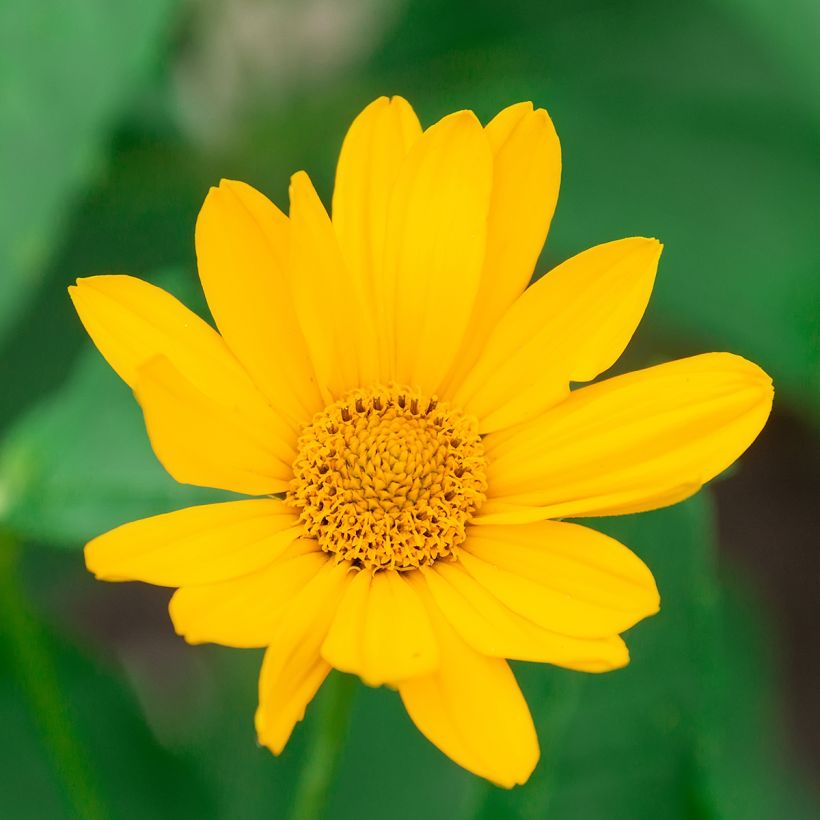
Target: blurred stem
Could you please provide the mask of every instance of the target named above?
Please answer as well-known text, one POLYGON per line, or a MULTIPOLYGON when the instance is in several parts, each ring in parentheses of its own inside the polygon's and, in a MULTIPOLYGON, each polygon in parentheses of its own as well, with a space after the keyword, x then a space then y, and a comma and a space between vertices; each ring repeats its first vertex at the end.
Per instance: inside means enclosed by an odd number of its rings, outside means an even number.
POLYGON ((326 683, 320 701, 317 705, 319 709, 305 756, 305 761, 297 784, 291 819, 296 820, 320 820, 326 816, 327 805, 343 748, 350 720, 350 715, 358 684, 354 676, 332 672, 326 683))
POLYGON ((72 815, 83 820, 101 820, 108 816, 95 786, 84 750, 77 737, 59 683, 48 639, 29 608, 19 575, 20 546, 12 537, 0 532, 0 621, 3 625, 5 640, 8 645, 12 671, 19 683, 72 810, 72 815))

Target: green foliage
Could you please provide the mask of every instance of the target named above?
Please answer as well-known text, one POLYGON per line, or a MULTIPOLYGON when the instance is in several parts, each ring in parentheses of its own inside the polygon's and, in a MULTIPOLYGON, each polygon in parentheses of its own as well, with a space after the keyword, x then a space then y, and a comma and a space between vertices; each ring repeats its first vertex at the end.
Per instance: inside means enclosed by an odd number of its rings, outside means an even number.
POLYGON ((171 0, 128 0, 114 4, 103 0, 76 0, 29 3, 24 0, 7 0, 0 5, 0 178, 4 182, 0 203, 0 339, 25 304, 65 226, 70 206, 103 158, 105 140, 138 81, 154 61, 165 36, 175 3, 171 0))
POLYGON ((4 728, 5 743, 0 744, 0 815, 11 820, 69 819, 98 820, 114 817, 126 820, 171 816, 201 818, 208 807, 208 783, 198 778, 193 767, 159 745, 146 725, 138 704, 119 676, 99 666, 40 623, 23 596, 14 546, 5 539, 0 540, 0 616, 4 625, 0 635, 0 719, 4 728))

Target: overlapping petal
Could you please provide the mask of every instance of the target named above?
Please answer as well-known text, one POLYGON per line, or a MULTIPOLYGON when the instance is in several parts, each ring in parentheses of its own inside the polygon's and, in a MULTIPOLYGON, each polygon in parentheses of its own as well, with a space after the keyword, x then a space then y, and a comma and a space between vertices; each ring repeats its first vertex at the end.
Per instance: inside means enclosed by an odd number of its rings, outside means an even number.
POLYGON ((273 411, 217 333, 213 329, 164 290, 131 276, 98 276, 80 280, 69 291, 85 327, 104 357, 120 376, 142 397, 143 409, 152 416, 157 455, 179 481, 257 494, 281 491, 288 476, 297 429, 273 411), (265 443, 261 447, 271 458, 251 458, 236 470, 236 459, 229 458, 226 467, 220 464, 220 444, 231 438, 230 428, 245 429, 244 437, 265 443), (212 454, 204 443, 216 443, 212 454))
POLYGON ((478 417, 482 432, 492 432, 532 418, 569 395, 569 382, 590 381, 616 361, 630 340, 645 310, 652 288, 662 246, 654 239, 632 238, 599 245, 573 257, 557 267, 525 291, 504 315, 489 337, 476 363, 454 394, 453 402, 478 417))
POLYGON ((294 309, 288 270, 290 243, 288 219, 271 201, 250 186, 236 181, 222 180, 218 188, 211 189, 200 212, 196 227, 196 248, 200 279, 212 314, 226 343, 244 366, 269 402, 284 416, 298 423, 305 423, 321 406, 321 398, 294 309))
POLYGON ((691 494, 737 459, 758 435, 770 412, 773 394, 770 378, 757 366, 735 355, 715 353, 692 357, 623 375, 572 392, 568 398, 536 419, 484 438, 488 456, 489 497, 475 523, 518 523, 546 518, 619 514, 647 510, 678 501, 691 494))
POLYGON ((417 386, 430 395, 435 392, 448 371, 461 344, 480 284, 492 184, 492 157, 487 137, 473 113, 464 111, 448 116, 431 127, 416 141, 401 168, 388 207, 384 253, 383 304, 389 318, 392 314, 394 325, 384 342, 395 357, 393 378, 400 383, 417 386))
POLYGON ((290 603, 266 652, 259 680, 259 702, 255 722, 259 741, 277 755, 283 750, 296 722, 302 719, 305 709, 329 671, 329 665, 320 655, 319 651, 339 600, 349 582, 349 565, 328 562, 290 603))
POLYGON ((373 686, 396 682, 432 672, 439 663, 439 649, 426 610, 415 589, 401 573, 390 571, 375 573, 361 571, 349 585, 334 617, 332 625, 321 650, 323 657, 337 669, 359 675, 365 683, 373 686))
POLYGON ((529 709, 512 672, 505 661, 478 653, 462 640, 440 612, 420 578, 415 583, 425 601, 441 648, 441 663, 433 674, 411 679, 399 685, 399 692, 410 717, 423 734, 459 765, 501 786, 509 788, 526 781, 537 763, 539 755, 538 742, 529 709))
POLYGON ((545 109, 533 109, 532 102, 514 104, 500 112, 484 129, 493 152, 493 180, 484 259, 479 289, 462 347, 447 384, 457 386, 483 348, 486 338, 502 315, 527 287, 546 238, 557 201, 561 174, 561 148, 553 125, 545 109))
POLYGON ((441 563, 422 572, 436 602, 449 622, 464 640, 478 652, 493 657, 536 662, 544 662, 580 671, 603 672, 624 666, 629 658, 625 644, 617 635, 587 639, 571 637, 559 631, 547 630, 510 608, 471 575, 459 563, 441 563))
POLYGON ((266 650, 261 668, 259 682, 259 704, 255 716, 255 725, 258 741, 277 756, 283 751, 297 723, 303 719, 306 710, 332 668, 319 654, 300 650, 301 646, 299 642, 301 635, 297 632, 266 650), (281 651, 287 653, 290 668, 284 674, 278 655, 281 651))
POLYGON ((600 671, 624 665, 628 658, 624 644, 616 635, 659 609, 659 596, 652 574, 637 556, 614 539, 588 528, 569 523, 544 521, 526 525, 472 527, 456 563, 441 562, 422 571, 436 602, 462 637, 477 650, 498 657, 544 661, 586 671, 600 671))
POLYGON ((255 418, 243 412, 243 407, 216 400, 196 388, 165 357, 157 357, 140 368, 134 390, 143 411, 149 437, 155 453, 167 471, 180 482, 254 495, 263 495, 286 491, 292 474, 291 467, 294 452, 286 424, 272 414, 264 413, 255 418))
POLYGON ((164 586, 211 583, 237 577, 261 568, 278 558, 301 532, 298 517, 280 501, 273 499, 253 499, 192 507, 124 524, 94 539, 85 546, 86 567, 99 579, 110 581, 139 581, 164 586))
POLYGON ((291 233, 290 272, 294 302, 301 329, 306 341, 320 390, 325 391, 325 397, 337 398, 355 387, 375 383, 378 376, 378 349, 373 317, 367 313, 363 282, 350 277, 339 247, 330 219, 307 174, 300 172, 292 176, 290 190, 290 211, 291 233))
POLYGON ((298 600, 304 589, 321 574, 325 577, 328 564, 326 557, 310 540, 297 540, 279 558, 256 571, 221 582, 182 586, 172 597, 169 609, 176 631, 190 643, 213 643, 242 648, 263 647, 271 644, 291 603, 298 600))
POLYGON ((528 525, 474 527, 459 559, 466 572, 511 609, 547 629, 570 636, 584 638, 601 638, 620 633, 659 609, 659 596, 651 573, 641 560, 620 543, 597 531, 574 524, 546 521, 528 525))
POLYGON ((256 388, 216 331, 166 291, 137 278, 123 275, 103 275, 77 279, 77 284, 68 289, 79 316, 95 344, 111 366, 129 386, 134 387, 141 369, 145 364, 159 356, 166 358, 192 385, 211 399, 239 406, 250 415, 258 417, 271 412, 256 388))
MULTIPOLYGON (((394 316, 388 314, 384 290, 384 250, 388 207, 398 174, 411 147, 422 134, 421 126, 411 106, 402 97, 381 97, 366 107, 354 121, 346 135, 338 161, 332 207, 332 221, 351 280, 355 280, 364 297, 368 312, 373 318, 380 340, 392 336, 394 316)), ((385 345, 380 345, 380 378, 388 382, 392 377, 392 350, 389 355, 385 345)))

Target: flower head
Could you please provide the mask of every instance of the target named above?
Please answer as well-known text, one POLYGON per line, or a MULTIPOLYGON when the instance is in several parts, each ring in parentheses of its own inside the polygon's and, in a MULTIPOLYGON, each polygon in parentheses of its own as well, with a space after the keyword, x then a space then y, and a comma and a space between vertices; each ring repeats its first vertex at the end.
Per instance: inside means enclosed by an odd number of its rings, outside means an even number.
POLYGON ((199 274, 218 332, 165 292, 130 276, 102 276, 79 280, 70 296, 99 350, 137 395, 155 453, 176 480, 256 497, 191 508, 123 525, 87 544, 86 564, 102 580, 132 579, 178 588, 169 607, 176 630, 189 641, 265 648, 256 725, 261 742, 279 753, 331 667, 358 675, 368 684, 395 687, 419 730, 460 765, 503 786, 526 782, 539 756, 531 716, 506 659, 538 661, 593 673, 616 669, 629 661, 621 633, 659 608, 652 573, 628 548, 591 529, 557 519, 638 512, 682 501, 734 461, 756 437, 771 410, 772 383, 758 367, 729 353, 696 356, 569 390, 571 383, 590 382, 614 363, 634 332, 648 301, 661 249, 657 240, 630 237, 584 250, 528 287, 557 199, 561 163, 558 140, 547 113, 528 104, 512 105, 483 128, 471 111, 452 114, 424 131, 406 100, 377 99, 354 121, 341 150, 330 218, 303 171, 291 178, 289 216, 244 183, 224 181, 208 194, 195 228, 199 274))

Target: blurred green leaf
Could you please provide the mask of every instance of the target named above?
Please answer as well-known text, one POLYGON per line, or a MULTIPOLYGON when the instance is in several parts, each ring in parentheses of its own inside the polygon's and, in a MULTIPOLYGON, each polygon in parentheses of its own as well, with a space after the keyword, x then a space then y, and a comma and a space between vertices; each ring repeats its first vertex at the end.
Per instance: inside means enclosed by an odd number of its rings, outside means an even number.
POLYGON ((144 722, 140 709, 123 680, 96 665, 75 648, 46 629, 30 609, 15 574, 9 543, 2 539, 0 559, 0 613, 4 627, 0 634, 0 716, 6 739, 0 746, 0 816, 16 820, 117 818, 123 820, 140 820, 153 817, 213 818, 210 784, 197 776, 193 767, 159 745, 144 722))
MULTIPOLYGON (((327 815, 329 820, 378 820, 387 816, 392 820, 412 820, 462 817, 479 781, 440 753, 412 724, 397 693, 386 688, 374 689, 362 686, 356 703, 350 732, 341 762, 327 815)), ((488 716, 492 707, 488 704, 488 716)))
POLYGON ((151 451, 141 412, 132 394, 94 350, 82 355, 75 372, 60 391, 29 414, 6 436, 0 453, 0 522, 19 535, 50 543, 77 548, 87 539, 127 521, 199 503, 207 503, 227 498, 229 494, 176 483, 163 469, 151 451))
POLYGON ((632 661, 626 669, 597 677, 530 665, 518 665, 520 677, 537 723, 542 745, 542 760, 529 784, 510 792, 487 788, 476 815, 482 818, 542 819, 571 817, 634 820, 645 817, 762 820, 777 817, 813 817, 806 797, 786 774, 773 743, 772 692, 766 688, 765 664, 754 638, 755 619, 728 614, 713 568, 714 552, 713 529, 707 497, 703 494, 685 504, 650 514, 591 522, 631 547, 653 568, 662 596, 662 612, 627 633, 632 661))
POLYGON ((803 771, 786 748, 785 731, 776 696, 774 660, 780 652, 775 630, 762 620, 760 602, 728 584, 711 626, 709 648, 705 658, 703 700, 701 704, 699 732, 705 764, 701 769, 699 781, 706 803, 714 808, 713 814, 720 818, 747 818, 765 820, 772 817, 816 817, 819 810, 815 794, 807 791, 808 771, 803 771))
POLYGON ((768 46, 779 63, 790 66, 797 84, 802 87, 807 103, 815 106, 820 114, 820 101, 816 92, 820 82, 820 63, 817 46, 817 33, 820 29, 820 5, 814 0, 782 0, 776 4, 763 0, 715 0, 716 5, 724 7, 743 21, 753 30, 761 42, 768 46))
MULTIPOLYGON (((304 759, 305 726, 299 725, 282 756, 276 757, 258 744, 254 727, 254 715, 258 700, 258 676, 263 652, 209 646, 201 647, 182 646, 179 651, 198 663, 200 675, 187 677, 181 694, 178 688, 175 699, 155 687, 142 692, 142 698, 152 702, 155 726, 164 733, 167 745, 194 767, 205 781, 215 784, 210 805, 212 816, 226 820, 253 820, 270 817, 286 817, 295 782, 304 759)), ((305 722, 310 721, 314 711, 311 705, 305 722)))
POLYGON ((76 0, 30 3, 25 0, 8 0, 0 5, 0 177, 3 181, 3 195, 0 199, 0 339, 27 300, 56 241, 70 205, 83 183, 95 172, 107 135, 139 80, 151 66, 168 32, 176 0, 128 0, 114 4, 103 0, 76 0))
MULTIPOLYGON (((299 723, 280 758, 257 744, 253 724, 258 695, 257 682, 262 652, 206 646, 181 648, 187 658, 196 660, 204 672, 187 679, 184 698, 173 699, 160 687, 144 687, 139 699, 149 704, 153 724, 168 746, 194 765, 209 782, 218 781, 219 787, 213 797, 215 816, 228 820, 254 820, 265 817, 290 817, 294 795, 294 785, 303 766, 309 764, 309 742, 328 693, 322 688, 306 710, 304 722, 299 723)), ((416 820, 421 817, 448 818, 461 816, 478 781, 431 746, 411 723, 395 691, 358 686, 352 720, 332 790, 327 820, 382 818, 389 816, 391 820, 416 820)))

